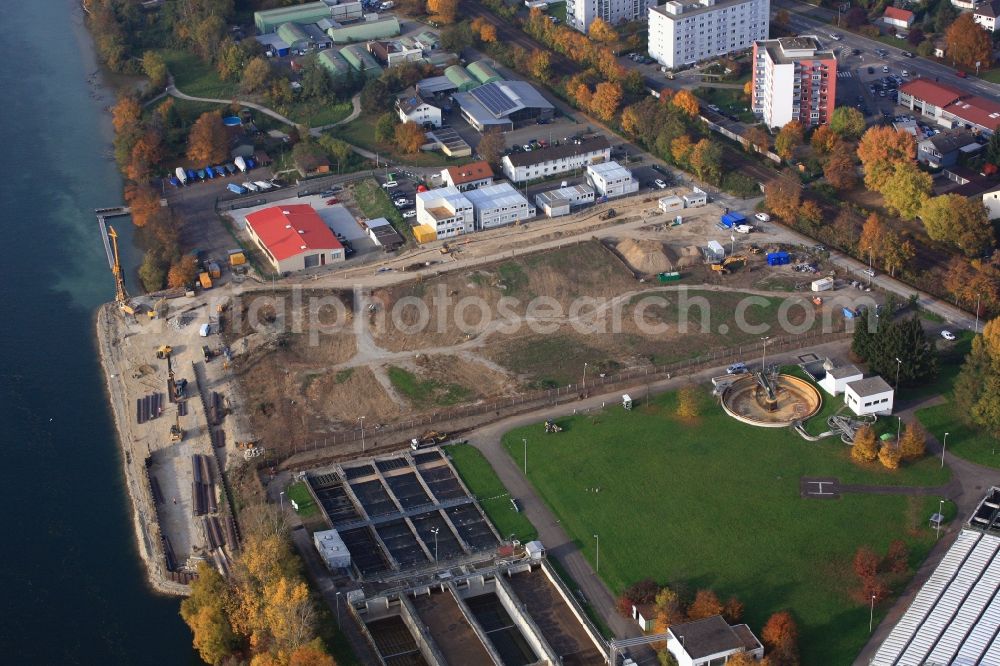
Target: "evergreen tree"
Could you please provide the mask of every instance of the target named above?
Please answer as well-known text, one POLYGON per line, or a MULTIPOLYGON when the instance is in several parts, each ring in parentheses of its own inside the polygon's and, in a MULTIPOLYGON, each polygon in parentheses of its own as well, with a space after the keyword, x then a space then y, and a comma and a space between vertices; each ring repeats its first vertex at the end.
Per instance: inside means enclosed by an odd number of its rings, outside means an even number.
POLYGON ((905 460, 915 460, 923 457, 925 453, 926 437, 926 433, 920 425, 914 422, 906 425, 900 443, 899 449, 902 456, 905 460))
POLYGON ((855 327, 852 341, 851 352, 858 358, 862 360, 868 360, 871 351, 874 335, 870 330, 868 324, 868 318, 866 316, 855 320, 855 327))
POLYGON ((988 161, 995 165, 1000 165, 1000 133, 995 132, 991 136, 987 146, 986 155, 988 161))
MULTIPOLYGON (((898 370, 899 384, 904 385, 910 384, 933 377, 937 374, 937 355, 934 340, 928 338, 916 316, 901 320, 882 324, 873 331, 869 328, 870 323, 866 321, 859 321, 856 326, 852 348, 852 352, 867 363, 871 372, 880 375, 888 381, 894 383, 898 370)), ((884 321, 887 317, 882 317, 880 321, 884 321)))

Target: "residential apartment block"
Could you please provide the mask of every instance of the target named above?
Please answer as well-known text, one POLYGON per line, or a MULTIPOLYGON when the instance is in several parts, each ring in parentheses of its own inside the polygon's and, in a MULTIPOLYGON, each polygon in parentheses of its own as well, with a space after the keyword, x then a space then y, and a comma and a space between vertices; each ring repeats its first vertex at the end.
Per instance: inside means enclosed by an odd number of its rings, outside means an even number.
POLYGON ((765 40, 768 36, 770 0, 672 0, 661 6, 649 8, 649 55, 663 65, 672 69, 750 48, 756 40, 765 40))
POLYGON ((644 19, 647 15, 647 9, 655 5, 657 0, 567 0, 566 11, 566 24, 584 33, 588 32, 590 26, 596 18, 600 18, 612 26, 624 22, 644 19))
POLYGON ((549 177, 584 168, 610 159, 610 145, 606 137, 598 136, 592 138, 573 141, 527 152, 513 153, 504 156, 501 161, 505 176, 512 182, 521 182, 549 177))
POLYGON ((436 238, 447 238, 471 232, 474 227, 474 215, 472 203, 457 189, 453 187, 446 187, 417 193, 415 199, 417 215, 416 219, 418 224, 433 231, 436 238))
POLYGON ((466 191, 464 195, 472 204, 474 212, 475 231, 483 230, 495 227, 517 223, 521 221, 533 218, 536 214, 536 208, 509 183, 504 182, 466 191))
POLYGON ((754 42, 753 59, 753 87, 752 110, 768 127, 777 128, 796 120, 806 127, 828 123, 834 109, 837 74, 837 60, 832 51, 821 49, 821 44, 815 36, 800 36, 754 42))

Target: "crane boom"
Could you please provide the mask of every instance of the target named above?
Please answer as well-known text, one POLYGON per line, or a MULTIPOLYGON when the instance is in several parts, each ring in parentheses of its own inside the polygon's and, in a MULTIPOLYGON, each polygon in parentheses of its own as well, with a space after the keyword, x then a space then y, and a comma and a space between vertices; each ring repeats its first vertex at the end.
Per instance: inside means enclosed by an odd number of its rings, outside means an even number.
POLYGON ((131 309, 128 303, 129 300, 125 285, 124 276, 121 266, 117 240, 118 236, 116 231, 113 226, 108 225, 108 235, 111 240, 113 257, 112 271, 116 282, 116 291, 115 300, 123 310, 131 309))

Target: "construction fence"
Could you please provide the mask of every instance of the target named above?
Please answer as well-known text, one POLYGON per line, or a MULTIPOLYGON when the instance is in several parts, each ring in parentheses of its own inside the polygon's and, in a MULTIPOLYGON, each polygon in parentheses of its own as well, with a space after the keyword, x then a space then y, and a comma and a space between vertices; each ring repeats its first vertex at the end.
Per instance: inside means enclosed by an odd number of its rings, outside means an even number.
POLYGON ((717 350, 691 358, 664 365, 627 369, 616 373, 587 377, 585 381, 561 387, 527 393, 521 396, 455 407, 392 424, 376 424, 348 431, 322 434, 311 442, 293 445, 290 451, 284 451, 284 457, 329 449, 330 456, 353 456, 390 443, 402 443, 426 430, 452 431, 474 427, 460 422, 471 419, 476 420, 475 426, 524 412, 581 399, 591 394, 607 392, 614 387, 647 386, 656 381, 692 375, 707 369, 759 357, 763 360, 766 356, 851 338, 852 331, 814 331, 796 335, 775 336, 743 346, 717 350))

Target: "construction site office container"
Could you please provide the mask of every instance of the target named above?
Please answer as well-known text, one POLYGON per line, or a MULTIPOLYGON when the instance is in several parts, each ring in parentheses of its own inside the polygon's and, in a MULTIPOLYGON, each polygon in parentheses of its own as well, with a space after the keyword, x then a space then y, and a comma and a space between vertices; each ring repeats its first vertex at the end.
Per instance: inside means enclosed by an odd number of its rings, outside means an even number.
POLYGON ((834 288, 834 278, 830 277, 826 277, 821 279, 816 280, 811 283, 811 290, 815 292, 827 291, 834 288))
POLYGON ((437 238, 436 230, 428 225, 421 225, 413 228, 414 237, 417 242, 422 244, 436 240, 437 238))
POLYGON ((775 266, 789 264, 790 262, 790 257, 788 253, 783 251, 777 252, 767 254, 767 262, 769 266, 775 266))

